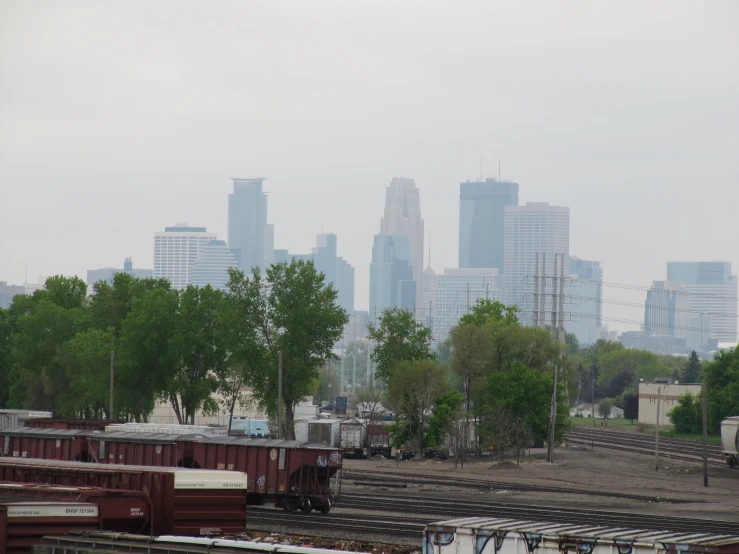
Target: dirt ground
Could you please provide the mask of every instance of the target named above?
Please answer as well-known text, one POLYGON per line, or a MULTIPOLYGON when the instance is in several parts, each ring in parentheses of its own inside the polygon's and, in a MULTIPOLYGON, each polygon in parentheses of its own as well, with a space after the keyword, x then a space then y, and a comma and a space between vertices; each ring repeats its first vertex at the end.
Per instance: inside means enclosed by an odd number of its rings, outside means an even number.
MULTIPOLYGON (((359 469, 390 473, 411 473, 451 479, 448 487, 409 485, 408 491, 454 491, 453 478, 457 477, 499 483, 515 483, 595 491, 593 495, 534 492, 506 491, 504 486, 499 486, 488 492, 472 492, 468 489, 457 489, 460 493, 475 496, 475 500, 486 497, 497 502, 506 501, 523 504, 576 507, 590 507, 596 509, 739 521, 739 469, 709 465, 709 487, 703 487, 703 470, 701 464, 665 458, 660 459, 659 470, 655 472, 653 456, 603 449, 594 451, 571 448, 557 448, 555 452, 553 465, 545 462, 545 451, 532 449, 531 454, 517 467, 513 463, 492 461, 487 457, 473 461, 455 469, 453 461, 415 460, 397 462, 389 460, 344 460, 344 468, 359 469), (597 495, 600 491, 644 495, 644 501, 597 495), (685 503, 654 502, 654 498, 689 501, 685 503)), ((346 477, 342 485, 352 488, 352 479, 346 477)))

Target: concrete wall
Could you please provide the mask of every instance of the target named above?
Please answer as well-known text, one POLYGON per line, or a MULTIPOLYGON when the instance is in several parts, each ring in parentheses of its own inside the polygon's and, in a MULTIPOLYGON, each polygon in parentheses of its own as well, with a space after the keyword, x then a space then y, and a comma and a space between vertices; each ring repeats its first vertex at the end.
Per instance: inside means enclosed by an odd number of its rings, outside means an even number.
MULTIPOLYGON (((154 423, 174 424, 178 423, 175 413, 170 403, 168 402, 157 405, 149 418, 149 422, 154 423)), ((194 424, 199 425, 228 425, 228 413, 225 408, 221 408, 218 414, 213 416, 207 416, 199 412, 196 415, 194 424)), ((237 401, 234 411, 234 416, 245 416, 256 419, 268 419, 266 414, 264 413, 255 406, 249 406, 245 408, 240 407, 237 401)), ((222 396, 218 394, 212 394, 213 397, 221 406, 222 396)), ((250 396, 250 391, 244 394, 250 396)))
POLYGON ((674 407, 678 404, 678 399, 687 392, 697 397, 701 395, 701 384, 662 384, 640 383, 639 388, 639 423, 654 424, 657 422, 657 410, 658 388, 662 389, 661 390, 660 414, 659 425, 672 425, 668 415, 674 407))

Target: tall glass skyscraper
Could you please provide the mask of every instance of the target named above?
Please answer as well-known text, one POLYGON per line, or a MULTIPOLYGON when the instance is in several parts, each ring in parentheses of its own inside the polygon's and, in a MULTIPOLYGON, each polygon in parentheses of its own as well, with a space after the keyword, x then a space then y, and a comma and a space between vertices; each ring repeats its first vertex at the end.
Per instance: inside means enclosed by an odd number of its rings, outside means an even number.
POLYGON ((459 268, 497 268, 500 274, 504 272, 504 233, 505 207, 518 205, 518 184, 489 178, 482 182, 465 182, 460 184, 459 252, 459 268))
POLYGON ((687 304, 691 318, 695 320, 689 323, 690 330, 702 329, 697 318, 707 319, 709 329, 708 334, 711 339, 720 342, 737 343, 737 300, 738 290, 737 277, 731 274, 731 262, 711 261, 709 262, 667 262, 667 280, 671 282, 681 282, 685 287, 687 304))
POLYGON ((234 192, 229 197, 228 224, 228 243, 241 269, 246 273, 250 273, 253 267, 258 266, 265 270, 268 265, 272 263, 274 244, 274 230, 272 225, 267 224, 267 198, 263 191, 263 184, 264 178, 233 178, 234 192))
POLYGON ((598 261, 585 260, 575 256, 569 256, 568 274, 572 277, 577 277, 577 281, 566 280, 565 292, 570 303, 569 310, 572 316, 565 321, 567 332, 575 334, 581 346, 593 344, 597 341, 599 331, 602 325, 602 307, 603 269, 598 261))
POLYGON ((416 303, 416 283, 413 277, 413 268, 410 237, 406 235, 379 233, 375 235, 370 268, 370 320, 374 321, 385 309, 396 307, 413 311, 416 303))

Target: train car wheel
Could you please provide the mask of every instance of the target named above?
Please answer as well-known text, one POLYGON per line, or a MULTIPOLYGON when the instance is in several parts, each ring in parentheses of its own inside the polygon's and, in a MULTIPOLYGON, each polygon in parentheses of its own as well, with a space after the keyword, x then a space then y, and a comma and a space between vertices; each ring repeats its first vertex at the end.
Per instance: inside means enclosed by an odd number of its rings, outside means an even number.
POLYGON ((325 515, 329 513, 331 509, 331 501, 327 498, 325 504, 322 505, 320 509, 321 513, 325 515))
POLYGON ((300 507, 301 512, 306 514, 310 512, 312 510, 312 506, 311 502, 309 498, 306 498, 303 502, 300 507))

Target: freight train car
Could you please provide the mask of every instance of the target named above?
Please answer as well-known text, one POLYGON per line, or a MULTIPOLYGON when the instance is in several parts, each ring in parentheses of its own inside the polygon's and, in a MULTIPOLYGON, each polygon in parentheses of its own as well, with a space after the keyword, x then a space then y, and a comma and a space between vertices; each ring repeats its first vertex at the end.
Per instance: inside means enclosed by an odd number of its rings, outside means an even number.
POLYGON ((20 427, 0 432, 0 441, 5 456, 20 458, 35 458, 117 464, 233 470, 244 472, 248 475, 249 504, 272 503, 288 511, 300 510, 304 512, 315 510, 327 513, 331 510, 332 495, 338 490, 338 483, 332 488, 342 466, 342 456, 339 449, 305 442, 221 436, 185 435, 112 431, 106 432, 20 427))
POLYGON ((153 519, 152 506, 148 493, 141 491, 130 491, 106 489, 95 487, 74 487, 32 483, 0 483, 0 497, 24 499, 34 499, 34 501, 81 502, 97 505, 99 509, 102 530, 140 534, 153 534, 153 519))
POLYGON ((45 501, 38 501, 34 499, 21 500, 17 498, 0 498, 0 552, 4 554, 26 554, 30 553, 34 545, 40 544, 44 535, 55 534, 63 534, 69 531, 89 531, 100 530, 100 519, 97 505, 93 504, 45 501))
POLYGON ((0 430, 2 430, 24 425, 27 421, 38 418, 51 418, 53 414, 52 412, 31 410, 9 409, 0 409, 0 430))
POLYGON ((739 465, 739 416, 729 417, 722 421, 721 426, 722 445, 723 455, 726 459, 729 466, 733 468, 739 465))
POLYGON ((423 545, 423 554, 543 554, 577 553, 598 554, 655 554, 674 553, 739 554, 739 536, 652 530, 631 530, 613 527, 525 521, 509 519, 477 517, 446 521, 427 525, 423 545))
POLYGON ((247 497, 246 475, 242 472, 117 465, 57 461, 34 459, 0 458, 0 481, 20 483, 44 483, 80 487, 100 487, 106 489, 146 492, 154 514, 152 530, 154 535, 171 534, 190 536, 237 534, 245 532, 247 497))

